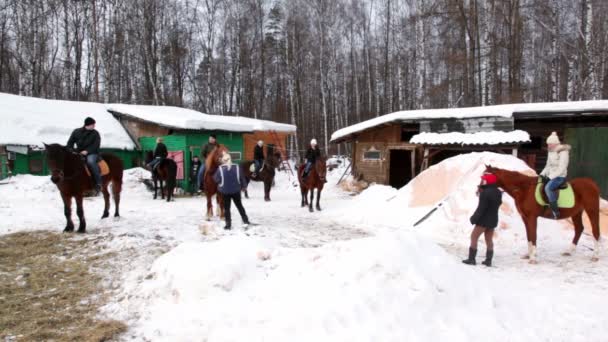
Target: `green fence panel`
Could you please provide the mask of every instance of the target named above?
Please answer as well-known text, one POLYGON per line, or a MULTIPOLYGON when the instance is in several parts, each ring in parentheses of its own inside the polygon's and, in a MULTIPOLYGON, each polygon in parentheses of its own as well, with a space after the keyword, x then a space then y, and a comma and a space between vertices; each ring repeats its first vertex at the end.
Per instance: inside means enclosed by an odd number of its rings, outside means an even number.
POLYGON ((608 179, 605 174, 608 169, 608 149, 605 147, 608 146, 608 127, 594 127, 592 128, 570 128, 565 130, 565 142, 572 146, 568 174, 569 178, 580 177, 590 177, 598 184, 603 198, 608 198, 608 179))

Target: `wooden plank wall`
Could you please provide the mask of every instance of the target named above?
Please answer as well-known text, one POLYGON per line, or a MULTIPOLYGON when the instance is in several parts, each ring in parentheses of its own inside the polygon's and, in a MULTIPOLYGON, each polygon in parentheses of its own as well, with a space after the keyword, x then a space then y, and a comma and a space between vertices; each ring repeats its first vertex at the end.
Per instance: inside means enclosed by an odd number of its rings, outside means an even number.
POLYGON ((131 136, 137 139, 144 137, 154 137, 165 136, 169 134, 169 129, 167 128, 160 127, 157 125, 149 123, 133 120, 126 118, 121 118, 121 121, 129 132, 131 136))
POLYGON ((357 176, 362 176, 366 181, 381 184, 388 184, 389 180, 389 175, 390 155, 389 146, 410 145, 405 142, 401 142, 401 125, 389 125, 391 126, 382 127, 362 133, 354 139, 353 160, 353 167, 354 171, 357 176), (363 160, 364 152, 373 149, 380 151, 381 156, 380 160, 363 160))

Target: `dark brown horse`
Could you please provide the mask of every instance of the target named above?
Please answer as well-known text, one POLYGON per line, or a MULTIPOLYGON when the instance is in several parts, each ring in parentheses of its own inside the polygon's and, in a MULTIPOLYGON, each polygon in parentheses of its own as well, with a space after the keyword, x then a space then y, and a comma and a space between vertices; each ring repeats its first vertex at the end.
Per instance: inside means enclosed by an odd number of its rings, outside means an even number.
MULTIPOLYGON (((549 209, 537 203, 535 193, 538 182, 538 177, 530 177, 518 172, 501 169, 486 165, 486 170, 496 175, 498 179, 497 185, 504 189, 515 201, 516 208, 520 214, 525 225, 528 243, 528 255, 525 257, 530 259, 530 263, 536 263, 537 223, 538 217, 553 219, 549 209)), ((599 241, 600 237, 599 216, 600 193, 597 185, 591 178, 576 178, 569 181, 575 193, 575 206, 571 208, 560 208, 560 219, 572 218, 575 228, 575 232, 571 247, 562 255, 571 255, 574 251, 584 229, 582 217, 583 211, 587 213, 592 226, 592 230, 595 241, 594 251, 592 260, 596 262, 599 258, 600 245, 599 241)))
MULTIPOLYGON (((275 178, 276 170, 280 163, 280 153, 276 152, 269 146, 263 166, 256 175, 256 177, 252 177, 252 173, 251 169, 254 163, 253 161, 245 161, 241 163, 241 170, 247 181, 249 183, 250 181, 263 182, 264 186, 264 197, 265 201, 270 201, 270 191, 275 178)), ((244 193, 246 198, 249 198, 247 188, 245 188, 244 193)))
POLYGON ((224 218, 224 205, 222 197, 218 190, 218 184, 214 181, 213 176, 221 164, 221 160, 224 153, 228 153, 228 149, 223 145, 220 144, 210 152, 205 161, 205 171, 203 177, 204 190, 207 201, 207 220, 210 220, 213 216, 212 196, 216 195, 216 199, 219 209, 219 214, 220 218, 224 218))
MULTIPOLYGON (((94 190, 94 182, 87 172, 85 166, 85 162, 80 155, 59 144, 45 145, 47 162, 51 173, 51 181, 56 184, 60 192, 64 205, 64 212, 67 222, 64 232, 72 232, 74 229, 74 225, 71 219, 71 210, 72 198, 75 198, 77 207, 77 214, 80 221, 78 231, 80 233, 84 233, 86 229, 86 224, 83 207, 83 199, 85 191, 94 190)), ((119 217, 119 207, 123 173, 123 163, 117 156, 107 153, 101 153, 101 156, 108 165, 110 173, 102 177, 102 191, 105 205, 102 219, 109 217, 109 198, 108 185, 112 182, 112 191, 115 204, 115 211, 114 216, 119 217)))
POLYGON ((304 180, 303 176, 305 164, 300 166, 298 172, 298 178, 301 190, 302 199, 301 203, 301 207, 309 206, 309 211, 313 213, 314 189, 317 189, 317 196, 316 209, 321 212, 320 201, 321 193, 325 183, 327 170, 326 165, 326 157, 320 157, 311 168, 307 177, 304 180), (310 191, 310 203, 307 198, 308 191, 310 191))
MULTIPOLYGON (((158 182, 160 182, 160 187, 161 199, 165 199, 165 191, 166 189, 167 201, 168 203, 173 197, 173 193, 176 186, 177 165, 173 159, 167 158, 163 158, 159 163, 155 171, 151 170, 154 187, 154 192, 153 199, 157 199, 158 182), (166 187, 163 188, 163 182, 165 182, 166 187)), ((153 155, 151 151, 148 151, 146 158, 146 164, 152 161, 153 155)))

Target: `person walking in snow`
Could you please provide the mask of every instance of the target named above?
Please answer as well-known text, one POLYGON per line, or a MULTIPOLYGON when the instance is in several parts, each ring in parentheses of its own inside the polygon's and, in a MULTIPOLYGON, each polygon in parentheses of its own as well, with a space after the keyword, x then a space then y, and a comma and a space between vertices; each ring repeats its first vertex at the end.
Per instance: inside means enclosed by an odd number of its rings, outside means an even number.
POLYGON ((317 159, 321 157, 321 152, 317 144, 317 140, 313 138, 310 143, 310 145, 307 150, 305 155, 306 163, 302 177, 302 178, 306 178, 309 174, 310 170, 315 163, 317 159))
POLYGON ((489 173, 484 173, 481 177, 482 180, 478 190, 479 192, 479 202, 476 210, 469 220, 475 226, 471 234, 471 239, 468 258, 461 262, 471 265, 476 265, 477 246, 479 237, 484 234, 486 245, 486 258, 482 263, 488 267, 492 265, 493 251, 493 235, 495 227, 498 225, 498 212, 502 202, 502 193, 498 188, 496 175, 489 173))
POLYGON ((222 195, 224 200, 225 218, 226 226, 223 228, 227 230, 231 229, 231 204, 233 201, 238 210, 242 220, 244 228, 247 228, 250 223, 247 215, 241 200, 241 191, 245 189, 246 185, 246 181, 239 165, 232 164, 231 158, 229 153, 225 153, 222 158, 222 164, 215 173, 213 177, 214 181, 219 184, 218 190, 222 195))
POLYGON ((66 145, 70 149, 74 149, 74 145, 76 145, 75 151, 81 155, 85 159, 89 169, 91 171, 95 184, 95 194, 98 195, 101 190, 102 181, 101 172, 98 164, 100 143, 101 141, 100 135, 95 128, 96 121, 92 117, 87 117, 84 122, 84 126, 76 129, 72 132, 66 145))
POLYGON ((545 184, 545 188, 544 188, 554 219, 559 219, 559 210, 557 202, 558 196, 557 192, 559 188, 566 180, 569 161, 569 152, 572 146, 564 144, 561 144, 556 132, 552 132, 546 141, 548 149, 548 153, 547 162, 545 167, 540 174, 545 184))
POLYGON ((197 178, 197 189, 201 189, 201 185, 204 184, 203 179, 204 174, 206 166, 206 162, 207 156, 218 146, 216 134, 210 134, 207 144, 203 146, 201 151, 202 157, 202 164, 198 171, 197 178))

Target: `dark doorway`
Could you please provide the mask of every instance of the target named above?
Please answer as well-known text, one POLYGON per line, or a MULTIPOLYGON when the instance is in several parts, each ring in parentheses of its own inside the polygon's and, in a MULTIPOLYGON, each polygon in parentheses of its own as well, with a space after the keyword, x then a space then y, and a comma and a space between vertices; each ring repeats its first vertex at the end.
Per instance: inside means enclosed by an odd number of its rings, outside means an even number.
POLYGON ((389 184, 393 187, 400 188, 407 184, 411 179, 411 155, 412 151, 408 150, 390 150, 390 163, 389 184))

